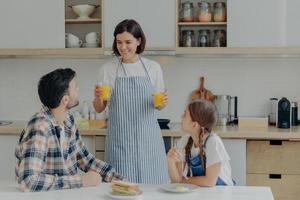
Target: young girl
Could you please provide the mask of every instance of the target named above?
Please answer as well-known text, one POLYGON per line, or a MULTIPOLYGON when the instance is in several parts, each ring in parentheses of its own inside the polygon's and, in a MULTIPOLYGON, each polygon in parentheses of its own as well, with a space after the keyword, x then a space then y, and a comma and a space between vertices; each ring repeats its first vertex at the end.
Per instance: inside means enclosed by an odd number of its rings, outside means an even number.
POLYGON ((168 164, 169 174, 172 182, 181 183, 188 183, 201 186, 230 185, 234 185, 231 175, 231 167, 229 162, 230 158, 220 137, 216 134, 211 132, 216 122, 217 116, 216 108, 214 104, 205 100, 197 100, 190 103, 182 116, 182 130, 189 133, 189 135, 184 136, 177 142, 177 148, 172 148, 168 153, 168 164))

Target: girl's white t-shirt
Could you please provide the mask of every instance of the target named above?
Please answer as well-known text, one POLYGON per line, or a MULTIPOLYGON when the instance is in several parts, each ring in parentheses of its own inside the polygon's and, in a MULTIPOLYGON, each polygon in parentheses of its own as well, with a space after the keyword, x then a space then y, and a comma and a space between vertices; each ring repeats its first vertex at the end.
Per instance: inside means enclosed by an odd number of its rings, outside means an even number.
MULTIPOLYGON (((205 150, 204 148, 206 155, 206 168, 207 168, 212 165, 217 163, 221 163, 221 167, 219 177, 228 185, 233 185, 232 177, 231 172, 230 158, 227 152, 221 139, 217 134, 213 133, 211 133, 211 135, 208 139, 206 143, 205 150)), ((186 135, 184 136, 178 140, 177 144, 177 148, 184 152, 185 147, 188 142, 190 135, 186 135)), ((194 144, 191 149, 191 156, 194 157, 198 155, 199 155, 200 149, 201 148, 195 148, 194 144)), ((184 175, 186 176, 188 171, 186 168, 184 171, 184 175)))
MULTIPOLYGON (((120 65, 118 58, 117 57, 112 60, 111 61, 106 63, 100 68, 98 78, 98 82, 100 82, 105 85, 109 85, 113 88, 114 88, 115 80, 117 76, 120 77, 124 77, 126 76, 123 69, 120 65), (117 75, 117 69, 119 66, 118 73, 117 75)), ((142 57, 141 58, 147 70, 152 84, 155 88, 155 92, 163 92, 165 89, 162 70, 160 65, 156 62, 142 57)), ((133 63, 122 63, 126 71, 128 77, 136 76, 140 76, 144 77, 147 76, 141 61, 138 58, 137 62, 133 63)))

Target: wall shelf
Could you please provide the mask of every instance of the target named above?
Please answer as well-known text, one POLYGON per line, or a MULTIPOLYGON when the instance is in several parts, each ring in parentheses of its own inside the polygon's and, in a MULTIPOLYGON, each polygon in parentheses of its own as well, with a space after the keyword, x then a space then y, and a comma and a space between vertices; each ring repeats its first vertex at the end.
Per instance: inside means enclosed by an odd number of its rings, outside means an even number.
POLYGON ((178 22, 178 26, 226 26, 227 24, 227 22, 178 22))
POLYGON ((36 48, 27 48, 29 49, 23 48, 12 49, 14 48, 10 49, 0 49, 0 58, 12 58, 33 57, 52 57, 83 58, 100 58, 104 56, 104 53, 103 48, 56 48, 50 49, 36 48))
POLYGON ((243 48, 221 47, 206 47, 202 48, 196 47, 188 47, 190 48, 183 47, 180 47, 176 48, 176 55, 189 55, 207 57, 229 56, 254 57, 300 57, 300 47, 251 47, 243 48))
POLYGON ((99 18, 93 18, 84 20, 76 19, 66 19, 65 22, 67 24, 95 24, 100 23, 103 21, 99 18))
MULTIPOLYGON (((282 47, 274 48, 270 47, 262 48, 238 48, 222 47, 224 48, 216 47, 199 48, 195 47, 187 48, 183 47, 179 47, 175 49, 171 49, 166 50, 157 48, 150 48, 145 50, 144 55, 149 56, 183 56, 206 57, 267 57, 274 57, 283 58, 300 57, 300 47, 282 47)), ((36 48, 38 49, 30 48, 19 48, 15 49, 11 48, 12 49, 0 49, 0 58, 7 58, 38 57, 77 58, 103 58, 107 56, 111 56, 112 52, 110 49, 96 48, 66 48, 48 49, 36 48)))

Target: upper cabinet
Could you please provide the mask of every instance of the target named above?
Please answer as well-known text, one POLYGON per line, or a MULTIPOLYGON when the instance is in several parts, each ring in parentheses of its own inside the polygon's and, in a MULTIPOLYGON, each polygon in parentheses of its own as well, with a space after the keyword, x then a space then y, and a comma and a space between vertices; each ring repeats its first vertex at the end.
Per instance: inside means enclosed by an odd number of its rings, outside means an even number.
POLYGON ((146 36, 147 42, 146 49, 156 49, 167 50, 174 49, 175 45, 175 20, 176 0, 104 0, 104 10, 103 8, 105 22, 103 20, 104 34, 104 48, 111 49, 113 41, 113 33, 116 25, 123 20, 128 18, 137 20, 137 21, 141 26, 146 36))
POLYGON ((0 39, 0 48, 65 48, 64 35, 65 30, 64 19, 64 1, 58 0, 39 0, 41 1, 33 0, 20 1, 18 0, 1 0, 0 13, 1 36, 0 39))
POLYGON ((286 39, 287 37, 286 42, 287 46, 294 47, 299 47, 300 45, 300 28, 299 23, 300 15, 299 11, 300 5, 300 1, 298 0, 286 0, 286 39))
MULTIPOLYGON (((285 28, 286 11, 285 4, 286 0, 228 0, 228 19, 227 36, 228 47, 276 47, 285 46, 285 28)), ((297 11, 295 6, 295 12, 291 13, 289 17, 294 17, 297 11)), ((291 0, 296 2, 298 0, 291 0)), ((299 34, 299 27, 297 27, 299 34)), ((294 23, 293 26, 296 27, 294 23)))
POLYGON ((98 48, 102 47, 102 37, 103 39, 102 32, 102 8, 103 8, 101 0, 89 0, 88 2, 85 0, 65 0, 66 3, 65 8, 65 21, 66 27, 65 25, 66 37, 66 48, 98 48))

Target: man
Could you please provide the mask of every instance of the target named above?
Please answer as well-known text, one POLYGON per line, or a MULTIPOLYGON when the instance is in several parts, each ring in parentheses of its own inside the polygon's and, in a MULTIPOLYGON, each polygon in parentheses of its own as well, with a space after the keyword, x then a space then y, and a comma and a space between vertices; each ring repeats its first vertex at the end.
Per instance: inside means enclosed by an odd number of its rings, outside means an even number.
POLYGON ((39 96, 43 106, 40 112, 35 114, 28 123, 27 127, 21 134, 16 150, 15 155, 17 159, 16 171, 16 175, 21 191, 41 191, 55 189, 61 189, 85 187, 98 185, 102 180, 108 182, 114 179, 118 179, 122 180, 124 177, 117 173, 112 166, 95 158, 85 147, 78 131, 75 126, 73 116, 69 114, 69 110, 79 104, 78 99, 78 93, 75 78, 76 73, 71 69, 58 69, 47 74, 40 79, 38 87, 39 96), (82 175, 78 174, 80 170, 86 172, 82 175))

